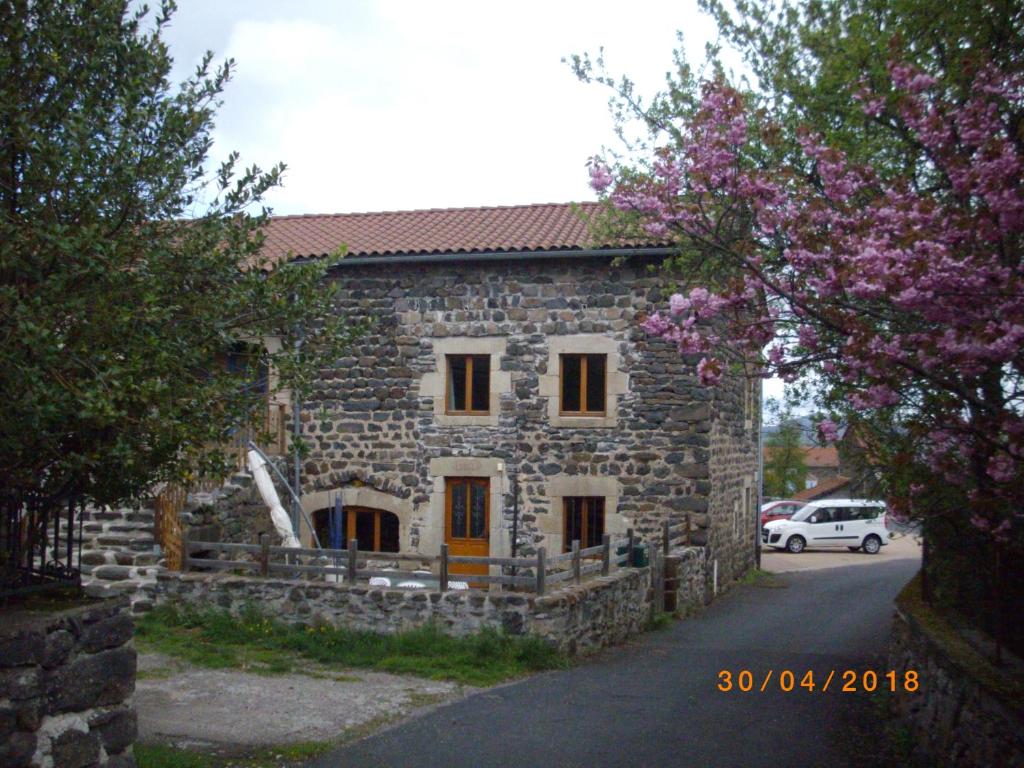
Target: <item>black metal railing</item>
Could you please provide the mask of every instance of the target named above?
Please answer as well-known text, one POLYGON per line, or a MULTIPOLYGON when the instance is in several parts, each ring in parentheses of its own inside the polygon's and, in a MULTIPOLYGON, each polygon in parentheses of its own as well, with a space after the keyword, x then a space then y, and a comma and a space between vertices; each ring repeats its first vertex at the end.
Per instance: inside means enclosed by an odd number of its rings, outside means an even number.
POLYGON ((0 598, 55 588, 80 585, 80 578, 83 504, 76 498, 55 501, 33 495, 5 494, 0 499, 0 598))

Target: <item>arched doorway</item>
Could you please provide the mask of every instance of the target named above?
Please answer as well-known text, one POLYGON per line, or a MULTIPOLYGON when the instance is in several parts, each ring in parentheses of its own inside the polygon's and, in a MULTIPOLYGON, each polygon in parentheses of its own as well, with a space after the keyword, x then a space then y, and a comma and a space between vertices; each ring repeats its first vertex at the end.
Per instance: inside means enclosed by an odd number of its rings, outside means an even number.
POLYGON ((357 539, 359 551, 380 552, 399 552, 399 519, 397 515, 388 511, 364 506, 344 506, 342 513, 342 530, 344 534, 341 542, 331 542, 330 517, 331 508, 318 509, 313 512, 312 517, 317 536, 324 548, 334 548, 332 544, 339 544, 336 548, 347 549, 349 540, 357 539))

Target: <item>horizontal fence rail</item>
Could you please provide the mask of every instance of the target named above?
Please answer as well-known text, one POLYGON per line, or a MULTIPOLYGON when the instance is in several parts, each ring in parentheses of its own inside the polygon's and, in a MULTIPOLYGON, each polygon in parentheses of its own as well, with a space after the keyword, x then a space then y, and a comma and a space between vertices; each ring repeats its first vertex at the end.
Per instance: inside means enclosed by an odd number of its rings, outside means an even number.
POLYGON ((569 551, 548 555, 544 547, 539 547, 534 557, 503 557, 451 555, 447 544, 442 544, 437 556, 408 553, 360 551, 354 538, 346 549, 291 548, 273 545, 264 533, 259 544, 198 541, 183 538, 181 570, 237 571, 245 575, 268 577, 272 575, 304 576, 351 584, 378 578, 389 579, 392 587, 415 586, 420 588, 465 589, 469 585, 500 585, 545 594, 547 585, 570 581, 579 584, 584 577, 609 574, 612 567, 622 567, 635 563, 635 552, 641 542, 630 528, 625 538, 613 540, 609 534, 604 534, 601 544, 581 549, 579 540, 573 541, 569 551), (470 565, 500 568, 512 572, 463 574, 452 572, 451 566, 470 565), (402 569, 381 566, 381 563, 416 563, 420 568, 402 569))

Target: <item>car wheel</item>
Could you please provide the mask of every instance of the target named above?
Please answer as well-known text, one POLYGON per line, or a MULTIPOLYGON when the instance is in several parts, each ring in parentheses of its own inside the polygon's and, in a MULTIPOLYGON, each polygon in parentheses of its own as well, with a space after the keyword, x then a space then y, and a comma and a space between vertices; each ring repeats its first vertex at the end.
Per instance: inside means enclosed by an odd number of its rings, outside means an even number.
POLYGON ((877 554, 881 548, 881 541, 876 535, 870 535, 863 541, 863 549, 868 554, 877 554))
POLYGON ((798 554, 802 552, 806 545, 804 538, 798 535, 794 535, 787 540, 786 549, 791 553, 798 554))

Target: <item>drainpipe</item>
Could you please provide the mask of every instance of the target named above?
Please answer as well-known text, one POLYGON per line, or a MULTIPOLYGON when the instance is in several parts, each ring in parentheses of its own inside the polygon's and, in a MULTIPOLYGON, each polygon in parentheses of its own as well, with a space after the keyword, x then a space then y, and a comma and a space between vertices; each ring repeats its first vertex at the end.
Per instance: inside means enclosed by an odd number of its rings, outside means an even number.
MULTIPOLYGON (((293 448, 294 452, 293 463, 292 523, 296 531, 300 530, 300 522, 302 510, 300 499, 301 495, 301 461, 297 447, 301 434, 301 401, 297 384, 293 389, 293 448)), ((302 328, 296 327, 295 353, 297 358, 303 343, 302 328)))
POLYGON ((757 427, 757 451, 758 459, 757 482, 757 503, 755 511, 756 528, 755 545, 755 565, 759 570, 761 566, 762 544, 762 538, 761 509, 763 505, 763 467, 764 463, 763 456, 763 379, 759 379, 758 390, 759 396, 757 410, 758 414, 757 427))

